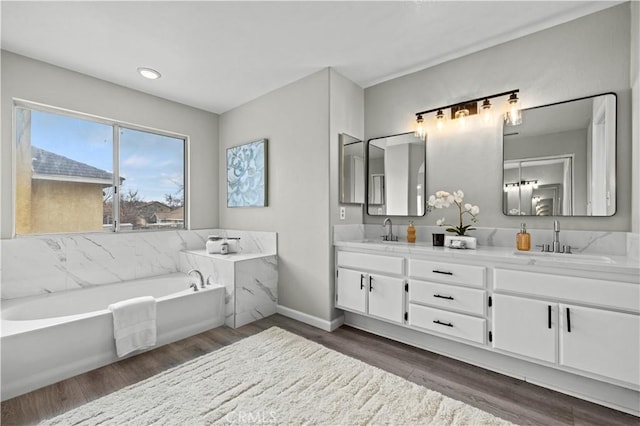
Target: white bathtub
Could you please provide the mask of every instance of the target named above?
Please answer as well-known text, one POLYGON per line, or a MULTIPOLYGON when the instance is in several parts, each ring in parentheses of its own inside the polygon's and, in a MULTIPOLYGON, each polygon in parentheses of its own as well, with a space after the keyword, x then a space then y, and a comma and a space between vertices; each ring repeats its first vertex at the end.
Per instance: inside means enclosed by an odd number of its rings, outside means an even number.
POLYGON ((157 301, 157 347, 223 325, 225 319, 224 286, 211 286, 196 292, 189 288, 189 278, 183 273, 173 274, 121 283, 2 301, 1 357, 1 397, 3 401, 10 398, 108 364, 118 360, 115 349, 112 314, 106 307, 113 302, 141 296, 154 296, 157 301))

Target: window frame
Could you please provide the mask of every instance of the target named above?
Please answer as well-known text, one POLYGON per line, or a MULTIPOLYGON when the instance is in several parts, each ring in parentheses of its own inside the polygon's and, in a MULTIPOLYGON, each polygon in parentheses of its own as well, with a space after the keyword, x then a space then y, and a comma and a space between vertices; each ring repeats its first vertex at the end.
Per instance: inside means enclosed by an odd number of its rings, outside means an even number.
POLYGON ((121 191, 119 155, 120 149, 120 130, 124 129, 138 131, 183 140, 183 164, 184 222, 181 230, 190 230, 190 139, 188 135, 114 119, 26 100, 13 97, 12 114, 12 144, 11 148, 12 156, 12 209, 11 213, 12 233, 12 238, 48 235, 68 235, 101 233, 99 234, 118 233, 141 233, 170 231, 175 229, 131 230, 120 230, 120 197, 121 191), (109 231, 87 231, 31 234, 21 235, 16 235, 16 219, 17 193, 16 189, 17 157, 16 146, 17 112, 18 108, 26 109, 65 116, 107 125, 112 127, 113 175, 112 187, 117 195, 113 200, 113 211, 117 213, 117 218, 109 231))

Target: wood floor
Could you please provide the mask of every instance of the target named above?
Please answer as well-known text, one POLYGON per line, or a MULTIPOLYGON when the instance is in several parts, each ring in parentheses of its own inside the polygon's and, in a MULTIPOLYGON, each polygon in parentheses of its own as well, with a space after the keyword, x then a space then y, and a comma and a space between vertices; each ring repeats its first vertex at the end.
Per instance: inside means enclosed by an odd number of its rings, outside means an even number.
POLYGON ((275 315, 237 329, 222 327, 165 346, 6 401, 2 403, 1 425, 21 425, 34 424, 151 376, 169 368, 259 332, 272 326, 277 326, 324 345, 332 349, 474 406, 517 424, 552 425, 640 425, 640 418, 626 414, 441 356, 345 326, 331 333, 326 332, 280 315, 275 315))

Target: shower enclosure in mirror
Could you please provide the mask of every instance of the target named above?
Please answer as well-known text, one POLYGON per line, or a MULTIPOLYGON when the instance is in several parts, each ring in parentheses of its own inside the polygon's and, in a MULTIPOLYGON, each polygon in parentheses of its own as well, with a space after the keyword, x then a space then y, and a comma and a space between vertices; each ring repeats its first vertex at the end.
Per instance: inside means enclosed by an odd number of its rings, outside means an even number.
POLYGON ((339 178, 340 204, 364 204, 365 200, 365 183, 364 142, 347 134, 341 133, 339 136, 339 169, 340 167, 339 178))
POLYGON ((515 126, 503 126, 503 211, 505 215, 564 216, 612 216, 616 210, 616 94, 609 93, 585 98, 522 110, 522 124, 515 126))
POLYGON ((367 143, 368 154, 367 171, 367 214, 372 215, 397 216, 423 216, 425 212, 425 193, 426 179, 425 175, 426 153, 426 142, 412 133, 407 133, 371 139, 367 143))

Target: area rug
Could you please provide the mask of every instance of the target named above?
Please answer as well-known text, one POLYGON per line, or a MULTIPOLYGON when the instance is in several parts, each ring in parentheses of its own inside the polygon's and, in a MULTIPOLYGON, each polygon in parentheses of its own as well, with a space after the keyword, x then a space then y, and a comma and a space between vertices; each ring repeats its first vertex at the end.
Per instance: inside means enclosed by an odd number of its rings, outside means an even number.
POLYGON ((341 425, 386 424, 405 425, 505 425, 509 423, 490 414, 352 358, 279 328, 272 328, 190 361, 98 399, 44 422, 49 425, 193 425, 217 424, 341 425))

